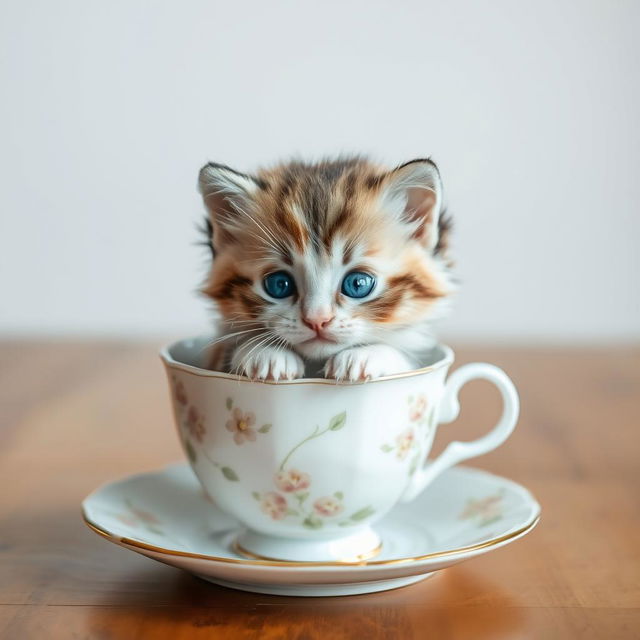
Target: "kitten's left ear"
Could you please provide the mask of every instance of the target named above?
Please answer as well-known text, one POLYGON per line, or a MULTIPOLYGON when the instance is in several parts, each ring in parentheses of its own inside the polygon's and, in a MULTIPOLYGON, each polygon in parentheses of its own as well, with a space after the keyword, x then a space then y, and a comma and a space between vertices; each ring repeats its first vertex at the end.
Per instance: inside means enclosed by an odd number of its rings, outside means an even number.
POLYGON ((413 237, 419 240, 427 249, 432 250, 436 247, 438 240, 438 224, 442 206, 442 185, 439 172, 435 163, 428 159, 418 159, 406 163, 389 172, 386 177, 386 187, 384 193, 385 203, 399 215, 402 222, 408 225, 413 237))

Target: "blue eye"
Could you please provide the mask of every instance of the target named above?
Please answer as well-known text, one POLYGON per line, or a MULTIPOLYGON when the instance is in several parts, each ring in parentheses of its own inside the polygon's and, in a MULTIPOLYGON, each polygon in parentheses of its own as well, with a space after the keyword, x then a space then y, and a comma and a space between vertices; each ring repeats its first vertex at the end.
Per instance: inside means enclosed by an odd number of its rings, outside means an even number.
POLYGON ((358 271, 354 271, 347 274, 343 280, 341 290, 344 295, 353 298, 363 298, 370 294, 374 287, 376 281, 373 275, 364 272, 358 271))
POLYGON ((288 297, 295 293, 296 287, 292 276, 288 273, 284 271, 280 271, 269 274, 264 278, 263 285, 266 292, 273 298, 280 299, 288 297))

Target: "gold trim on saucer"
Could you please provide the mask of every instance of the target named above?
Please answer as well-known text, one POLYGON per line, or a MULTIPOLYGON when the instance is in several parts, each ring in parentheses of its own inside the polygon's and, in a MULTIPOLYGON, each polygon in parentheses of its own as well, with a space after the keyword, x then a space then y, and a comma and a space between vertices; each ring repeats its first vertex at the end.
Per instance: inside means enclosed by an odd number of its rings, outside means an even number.
POLYGON ((369 560, 352 562, 332 561, 307 562, 291 561, 276 561, 257 559, 228 558, 162 548, 129 538, 115 536, 89 520, 83 509, 82 515, 85 524, 96 533, 114 543, 160 554, 232 564, 252 566, 307 567, 371 566, 384 566, 408 563, 470 552, 494 546, 528 532, 534 528, 540 519, 539 511, 528 524, 512 532, 488 541, 452 550, 435 552, 418 556, 386 560, 369 560))
MULTIPOLYGON (((362 553, 352 558, 336 560, 332 562, 340 564, 347 564, 351 565, 366 564, 367 561, 379 555, 382 550, 382 543, 379 543, 377 546, 370 550, 362 553)), ((233 544, 233 548, 238 554, 254 560, 264 560, 272 562, 292 562, 283 559, 260 555, 250 551, 242 546, 236 538, 233 544)), ((316 564, 306 561, 299 561, 306 565, 311 564, 316 564)))

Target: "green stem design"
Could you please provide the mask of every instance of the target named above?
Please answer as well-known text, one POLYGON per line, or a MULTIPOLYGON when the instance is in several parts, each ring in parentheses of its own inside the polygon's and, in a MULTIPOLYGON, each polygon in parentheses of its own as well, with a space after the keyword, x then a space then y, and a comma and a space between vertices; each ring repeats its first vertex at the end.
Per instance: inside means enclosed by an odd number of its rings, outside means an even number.
POLYGON ((328 427, 322 431, 318 431, 320 426, 316 426, 313 433, 309 436, 308 436, 299 443, 293 447, 285 457, 279 467, 279 471, 283 471, 286 464, 296 450, 300 448, 304 444, 320 436, 329 431, 330 427, 328 427))
POLYGON ((213 460, 207 453, 203 446, 201 450, 201 452, 214 467, 219 468, 220 468, 221 465, 213 460))
POLYGON ((234 470, 215 461, 211 458, 203 448, 202 451, 203 454, 212 465, 219 470, 227 480, 232 481, 238 481, 239 479, 237 474, 234 470))
POLYGON ((317 424, 312 434, 293 447, 289 453, 287 454, 279 467, 279 471, 283 471, 286 464, 295 451, 303 445, 313 439, 317 438, 330 431, 337 431, 343 429, 346 423, 346 411, 343 411, 331 418, 327 427, 323 430, 318 430, 321 428, 317 424))

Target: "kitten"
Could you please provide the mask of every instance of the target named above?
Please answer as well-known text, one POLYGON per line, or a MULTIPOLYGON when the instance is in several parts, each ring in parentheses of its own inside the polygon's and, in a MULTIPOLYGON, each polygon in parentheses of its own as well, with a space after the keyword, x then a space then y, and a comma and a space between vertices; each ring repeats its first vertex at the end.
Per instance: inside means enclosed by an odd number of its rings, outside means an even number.
POLYGON ((209 163, 200 170, 199 185, 208 213, 209 242, 215 259, 202 292, 215 302, 221 316, 220 336, 211 352, 210 368, 240 373, 254 379, 293 379, 315 370, 332 379, 353 381, 408 371, 419 366, 420 358, 435 342, 429 331, 430 321, 442 315, 453 290, 447 248, 450 220, 442 211, 442 188, 438 169, 432 161, 419 158, 389 171, 359 156, 311 163, 295 161, 247 175, 220 164, 209 163))

